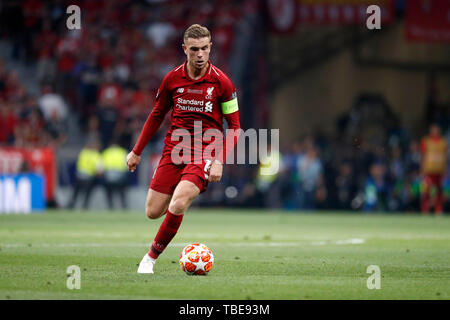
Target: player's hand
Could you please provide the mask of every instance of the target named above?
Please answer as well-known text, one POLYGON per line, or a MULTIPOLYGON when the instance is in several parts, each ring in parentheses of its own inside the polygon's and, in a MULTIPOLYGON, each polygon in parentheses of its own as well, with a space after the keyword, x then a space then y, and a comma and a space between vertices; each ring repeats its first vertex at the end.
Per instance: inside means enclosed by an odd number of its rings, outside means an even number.
POLYGON ((128 168, 129 171, 134 172, 136 168, 140 161, 141 157, 137 155, 132 151, 127 155, 126 160, 126 161, 128 168))
POLYGON ((223 164, 216 160, 211 164, 208 180, 210 182, 219 182, 222 176, 223 168, 223 164))

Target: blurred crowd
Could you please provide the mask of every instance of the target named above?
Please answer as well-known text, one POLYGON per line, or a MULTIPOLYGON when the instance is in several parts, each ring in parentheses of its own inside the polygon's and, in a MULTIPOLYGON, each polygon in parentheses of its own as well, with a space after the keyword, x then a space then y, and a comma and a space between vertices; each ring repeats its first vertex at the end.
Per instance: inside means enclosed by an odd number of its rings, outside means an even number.
MULTIPOLYGON (((226 169, 225 184, 211 186, 203 200, 204 205, 242 206, 312 210, 321 209, 360 210, 368 212, 381 211, 421 211, 424 192, 427 188, 422 170, 422 139, 428 134, 426 126, 422 136, 414 136, 403 126, 400 118, 392 112, 389 105, 380 94, 362 94, 356 98, 353 107, 339 118, 336 124, 336 134, 328 135, 319 130, 281 147, 280 153, 276 155, 280 162, 279 173, 269 178, 269 185, 260 182, 264 177, 260 175, 258 166, 230 166, 226 169)), ((441 139, 450 145, 450 114, 441 111, 449 110, 448 106, 435 108, 434 116, 430 114, 430 119, 444 134, 441 139)), ((443 211, 450 211, 450 170, 446 170, 443 177, 443 211)), ((436 185, 427 190, 434 200, 437 193, 436 185)))
POLYGON ((67 133, 67 124, 68 108, 62 96, 53 92, 50 86, 43 86, 42 93, 39 97, 28 93, 19 79, 17 72, 11 70, 7 70, 4 63, 0 59, 0 145, 12 145, 18 147, 36 147, 49 146, 57 148, 66 141, 67 133))
POLYGON ((156 93, 162 79, 166 73, 184 61, 181 45, 183 30, 193 22, 208 26, 214 36, 214 49, 210 58, 226 72, 233 39, 234 26, 241 14, 238 1, 208 0, 197 2, 198 6, 191 6, 188 1, 175 0, 159 1, 104 0, 94 1, 60 1, 26 0, 21 2, 9 1, 2 8, 2 29, 0 37, 13 43, 12 58, 28 65, 35 65, 38 83, 42 93, 36 96, 29 93, 19 79, 18 73, 14 70, 7 70, 0 61, 0 122, 5 123, 0 132, 0 143, 20 146, 53 145, 59 146, 64 140, 68 114, 75 115, 82 131, 87 133, 86 141, 97 136, 103 149, 115 138, 126 148, 132 146, 153 105, 156 93), (66 8, 74 3, 80 6, 83 27, 79 30, 68 30, 66 26, 66 8))
MULTIPOLYGON (((242 5, 241 1, 205 0, 193 8, 187 0, 117 0, 75 1, 81 7, 83 26, 81 30, 68 30, 66 26, 66 8, 73 3, 65 0, 55 1, 27 0, 20 3, 8 0, 2 7, 0 39, 12 43, 11 59, 26 66, 35 65, 39 94, 33 94, 28 91, 17 70, 8 69, 5 62, 0 60, 0 145, 24 147, 50 146, 56 148, 63 146, 67 140, 69 122, 75 122, 83 134, 84 142, 97 145, 98 151, 105 150, 113 141, 128 151, 132 148, 153 105, 157 89, 165 74, 184 60, 181 44, 181 36, 186 26, 196 22, 206 26, 212 31, 214 47, 210 59, 227 73, 234 37, 234 27, 242 16, 242 5)), ((275 155, 280 166, 279 173, 269 177, 261 177, 258 165, 225 166, 222 184, 211 184, 206 194, 199 199, 201 205, 262 207, 296 209, 330 209, 379 211, 420 211, 420 198, 423 187, 420 168, 420 138, 409 133, 381 95, 366 94, 357 97, 353 106, 336 123, 336 134, 328 135, 319 130, 282 146, 279 154, 275 155)), ((143 156, 149 157, 152 166, 157 161, 168 122, 166 121, 143 156)), ((439 122, 446 137, 450 137, 448 114, 439 114, 439 122)), ((450 177, 445 177, 446 200, 450 195, 450 177)), ((77 179, 79 188, 87 184, 77 179)))

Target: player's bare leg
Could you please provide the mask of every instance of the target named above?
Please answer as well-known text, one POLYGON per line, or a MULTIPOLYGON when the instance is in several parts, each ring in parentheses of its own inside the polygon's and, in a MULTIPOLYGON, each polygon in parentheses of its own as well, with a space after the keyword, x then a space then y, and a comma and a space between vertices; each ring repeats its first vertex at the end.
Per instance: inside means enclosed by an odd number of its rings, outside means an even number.
MULTIPOLYGON (((148 218, 152 219, 156 219, 162 216, 166 211, 169 205, 172 195, 162 193, 149 188, 147 195, 146 202, 146 214, 148 218)), ((140 273, 149 274, 153 273, 153 267, 156 259, 151 258, 147 252, 141 261, 137 272, 140 273)))
POLYGON ((165 214, 168 208, 171 198, 172 200, 172 195, 162 193, 149 188, 147 195, 146 202, 146 214, 149 219, 156 219, 160 217, 165 214))
MULTIPOLYGON (((141 262, 138 269, 138 273, 142 273, 153 274, 153 267, 158 257, 164 250, 176 234, 183 218, 184 214, 192 202, 198 195, 200 193, 200 189, 193 183, 186 180, 181 180, 177 186, 171 199, 166 212, 166 216, 160 227, 152 245, 148 253, 144 257, 141 262)), ((157 210, 152 216, 156 216, 159 214, 157 210)), ((160 200, 161 206, 164 202, 160 200)), ((161 196, 157 194, 153 194, 151 195, 161 196)), ((160 196, 159 200, 164 197, 160 196)))
POLYGON ((199 189, 193 182, 185 180, 180 181, 175 190, 172 198, 170 202, 168 207, 169 211, 175 215, 183 215, 191 204, 194 199, 199 195, 200 191, 199 189))
POLYGON ((430 207, 430 183, 426 177, 424 181, 425 183, 425 188, 423 191, 423 193, 421 199, 421 209, 422 215, 428 215, 430 207))
POLYGON ((437 189, 437 193, 435 201, 435 205, 434 209, 435 211, 435 215, 438 216, 442 215, 443 211, 443 188, 441 183, 440 182, 436 185, 437 189))

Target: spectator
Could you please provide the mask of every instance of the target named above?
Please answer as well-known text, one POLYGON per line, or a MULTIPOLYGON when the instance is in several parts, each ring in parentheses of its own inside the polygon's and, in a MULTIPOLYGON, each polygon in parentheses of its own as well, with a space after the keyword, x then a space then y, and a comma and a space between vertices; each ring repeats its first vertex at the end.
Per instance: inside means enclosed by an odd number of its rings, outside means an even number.
POLYGON ((7 73, 5 68, 3 60, 0 59, 0 98, 5 98, 5 89, 7 73))
POLYGON ((126 190, 128 173, 128 169, 126 165, 126 159, 127 151, 114 141, 111 145, 102 152, 102 158, 104 166, 104 180, 108 203, 110 210, 114 209, 114 194, 119 194, 123 210, 127 208, 126 190))
POLYGON ((110 143, 115 133, 116 126, 120 118, 118 107, 122 92, 122 88, 113 82, 111 73, 107 72, 105 75, 105 81, 102 86, 99 93, 99 104, 97 109, 96 116, 98 118, 100 138, 102 148, 106 148, 110 143))
POLYGON ((78 76, 78 101, 80 105, 80 110, 79 110, 82 120, 86 121, 90 115, 94 113, 95 105, 97 101, 97 97, 99 84, 101 80, 101 71, 95 61, 93 56, 89 55, 86 59, 86 61, 79 61, 76 66, 75 72, 78 76))
POLYGON ((414 211, 419 211, 420 209, 421 193, 421 189, 422 181, 419 167, 416 167, 409 172, 406 178, 405 183, 402 190, 403 194, 404 207, 402 209, 413 212, 414 211))
POLYGON ((386 167, 383 163, 377 162, 370 166, 370 173, 366 181, 365 185, 364 210, 368 212, 369 211, 383 211, 387 210, 387 206, 389 191, 389 187, 385 175, 386 171, 386 167))
POLYGON ((152 23, 147 29, 146 32, 147 37, 151 40, 156 49, 163 48, 169 40, 170 41, 176 34, 176 30, 171 23, 161 21, 152 23))
POLYGON ((335 181, 337 197, 337 205, 338 209, 347 210, 351 210, 351 203, 353 199, 356 195, 357 190, 357 186, 354 179, 354 175, 353 168, 350 162, 346 161, 339 166, 339 171, 335 181))
POLYGON ((267 154, 264 158, 260 159, 259 169, 256 181, 256 188, 260 195, 261 199, 261 204, 263 204, 267 207, 274 208, 281 206, 281 187, 279 177, 280 173, 283 169, 283 158, 281 153, 277 150, 272 150, 271 146, 269 143, 267 146, 267 154))
POLYGON ((316 206, 316 193, 319 189, 319 187, 322 187, 323 181, 322 163, 318 157, 318 150, 314 147, 309 147, 306 152, 305 155, 300 157, 297 162, 297 172, 299 180, 300 192, 300 208, 307 209, 314 209, 316 206))
POLYGON ((87 209, 89 206, 89 202, 93 189, 98 182, 98 178, 103 172, 103 167, 102 158, 100 152, 100 144, 95 140, 90 140, 81 151, 78 157, 76 169, 76 182, 73 194, 68 207, 72 209, 75 207, 78 196, 80 192, 84 193, 83 209, 87 209))
POLYGON ((54 109, 48 120, 45 124, 45 130, 48 135, 48 141, 49 141, 48 145, 56 149, 57 148, 64 144, 67 138, 67 119, 62 119, 60 113, 54 109))
POLYGON ((421 159, 420 148, 419 143, 414 140, 409 143, 408 148, 408 152, 407 152, 405 161, 406 169, 408 172, 413 171, 419 168, 420 168, 421 163, 421 159))
POLYGON ((45 145, 47 141, 45 135, 42 134, 44 128, 45 122, 43 115, 38 106, 36 98, 33 96, 28 96, 25 104, 20 114, 20 118, 19 122, 15 128, 15 146, 28 148, 29 147, 36 147, 40 146, 45 145))
POLYGON ((44 117, 47 121, 51 121, 52 118, 64 121, 68 115, 68 108, 62 96, 58 94, 53 92, 51 86, 47 85, 42 88, 42 95, 38 101, 39 107, 44 117))
POLYGON ((41 84, 46 83, 53 83, 56 76, 56 64, 54 59, 55 55, 53 49, 56 45, 58 40, 58 35, 51 28, 51 19, 46 19, 43 23, 42 30, 39 35, 35 38, 34 45, 34 49, 37 59, 37 75, 38 79, 41 84))
POLYGON ((0 98, 0 145, 5 144, 12 144, 14 140, 14 134, 18 121, 16 116, 13 111, 11 103, 6 103, 0 98))

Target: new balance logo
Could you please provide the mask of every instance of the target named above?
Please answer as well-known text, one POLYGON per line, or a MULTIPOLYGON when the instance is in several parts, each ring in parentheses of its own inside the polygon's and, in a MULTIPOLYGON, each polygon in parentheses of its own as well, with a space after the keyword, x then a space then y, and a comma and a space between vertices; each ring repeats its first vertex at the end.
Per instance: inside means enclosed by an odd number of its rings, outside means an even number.
POLYGON ((177 93, 183 93, 184 92, 184 88, 178 88, 177 91, 177 93))

